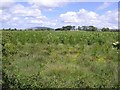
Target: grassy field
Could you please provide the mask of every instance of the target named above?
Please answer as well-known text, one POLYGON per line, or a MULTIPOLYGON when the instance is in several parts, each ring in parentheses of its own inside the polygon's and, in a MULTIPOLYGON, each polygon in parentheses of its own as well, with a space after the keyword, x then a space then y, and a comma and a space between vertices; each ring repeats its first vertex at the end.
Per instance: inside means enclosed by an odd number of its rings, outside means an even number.
POLYGON ((3 49, 2 47, 3 60, 2 58, 3 64, 3 88, 7 89, 18 90, 23 90, 30 89, 34 90, 38 88, 79 88, 100 88, 104 87, 107 88, 116 87, 118 84, 118 74, 117 70, 118 66, 118 51, 117 49, 112 47, 112 43, 117 41, 118 39, 118 33, 116 32, 97 32, 75 31, 42 31, 3 31, 2 34, 2 43, 3 49))

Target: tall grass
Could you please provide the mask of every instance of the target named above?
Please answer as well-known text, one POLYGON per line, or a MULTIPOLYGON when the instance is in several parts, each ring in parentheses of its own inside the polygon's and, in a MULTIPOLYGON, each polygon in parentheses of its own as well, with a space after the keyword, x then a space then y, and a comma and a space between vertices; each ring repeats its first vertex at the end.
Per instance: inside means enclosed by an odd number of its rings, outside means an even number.
POLYGON ((73 88, 77 87, 82 88, 99 88, 103 87, 108 88, 117 87, 118 83, 118 74, 117 70, 118 66, 118 51, 117 49, 112 47, 112 43, 118 40, 118 33, 114 32, 89 32, 79 31, 75 32, 65 31, 60 32, 48 31, 3 31, 2 35, 3 53, 3 88, 10 89, 25 89, 50 88, 73 88))

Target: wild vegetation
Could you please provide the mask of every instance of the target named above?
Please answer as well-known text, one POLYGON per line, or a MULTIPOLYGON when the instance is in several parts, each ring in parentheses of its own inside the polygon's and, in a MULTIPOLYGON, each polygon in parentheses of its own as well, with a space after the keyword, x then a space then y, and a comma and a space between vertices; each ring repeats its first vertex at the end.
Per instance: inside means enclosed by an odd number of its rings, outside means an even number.
POLYGON ((61 31, 57 32, 53 31, 3 31, 2 34, 2 59, 3 65, 2 69, 3 75, 3 89, 7 90, 24 90, 28 89, 31 90, 35 90, 39 88, 115 88, 119 87, 118 80, 118 49, 112 47, 112 43, 118 41, 118 33, 116 32, 95 32, 77 31, 71 32, 73 31, 61 31))

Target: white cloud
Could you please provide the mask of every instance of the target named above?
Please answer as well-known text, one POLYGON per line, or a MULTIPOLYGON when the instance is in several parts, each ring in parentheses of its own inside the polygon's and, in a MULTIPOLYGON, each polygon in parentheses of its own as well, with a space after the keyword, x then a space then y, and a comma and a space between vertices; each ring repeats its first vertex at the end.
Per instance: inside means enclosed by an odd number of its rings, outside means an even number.
POLYGON ((27 26, 30 27, 28 26, 30 22, 30 24, 36 24, 40 23, 40 24, 44 22, 47 22, 47 17, 43 15, 42 14, 40 9, 31 7, 26 7, 20 4, 15 4, 17 5, 14 5, 11 7, 7 9, 1 10, 0 11, 0 23, 1 21, 4 25, 2 26, 8 25, 9 26, 16 27, 16 24, 19 28, 21 26, 19 25, 23 26, 24 29, 24 26, 27 26), (24 25, 22 25, 23 24, 24 22, 24 25))
POLYGON ((0 16, 2 14, 2 10, 0 10, 0 16))
POLYGON ((77 12, 73 12, 69 11, 71 12, 67 12, 65 13, 60 15, 60 17, 62 21, 63 22, 67 24, 80 25, 80 26, 87 25, 93 25, 100 28, 105 27, 113 28, 117 28, 118 24, 117 25, 118 20, 117 16, 118 18, 118 12, 116 11, 107 11, 104 15, 100 15, 92 11, 90 11, 83 9, 81 9, 77 12))
POLYGON ((107 8, 108 7, 113 3, 110 2, 105 2, 97 8, 98 10, 107 8))
POLYGON ((41 20, 31 20, 31 23, 43 23, 43 21, 41 20))
POLYGON ((17 17, 13 17, 13 19, 12 17, 13 21, 18 21, 20 19, 17 17))
POLYGON ((61 14, 60 16, 63 21, 64 19, 64 22, 69 23, 74 22, 74 23, 78 22, 77 16, 76 12, 68 12, 65 14, 61 14), (70 18, 68 18, 69 15, 70 18))
POLYGON ((102 14, 100 18, 101 20, 104 19, 102 20, 110 23, 117 23, 118 21, 118 11, 108 11, 103 15, 102 14))
POLYGON ((62 0, 29 0, 29 3, 33 5, 35 7, 45 8, 49 8, 60 7, 66 4, 67 3, 69 3, 67 1, 69 0, 60 1, 62 0))
POLYGON ((43 19, 39 18, 32 18, 27 21, 31 24, 40 24, 42 26, 48 26, 52 27, 56 25, 57 21, 56 20, 52 20, 47 18, 43 19))
POLYGON ((13 0, 1 0, 0 3, 0 9, 5 9, 10 7, 16 2, 13 0))
POLYGON ((1 11, 0 18, 0 22, 6 22, 11 19, 11 14, 7 13, 2 10, 1 11))
POLYGON ((64 14, 61 14, 60 17, 64 22, 68 22, 69 24, 69 22, 80 23, 80 22, 83 23, 89 20, 93 21, 94 20, 98 17, 97 16, 99 15, 94 12, 85 10, 86 9, 81 9, 77 12, 68 12, 64 14))
POLYGON ((52 11, 51 7, 50 9, 49 7, 48 11, 52 11))
POLYGON ((3 10, 0 10, 0 22, 2 20, 2 16, 3 10))
POLYGON ((43 15, 42 14, 40 9, 36 7, 26 7, 20 4, 17 4, 12 7, 8 9, 2 10, 0 10, 0 22, 4 23, 3 24, 3 28, 8 26, 8 28, 17 28, 15 27, 22 28, 20 27, 24 28, 28 28, 34 26, 32 27, 37 26, 46 26, 50 27, 48 26, 52 27, 55 26, 57 21, 56 20, 52 20, 43 15))
POLYGON ((24 7, 23 5, 17 4, 19 5, 15 5, 11 10, 12 13, 18 16, 33 16, 34 17, 41 16, 41 11, 39 9, 35 8, 36 9, 29 7, 24 7))
POLYGON ((99 15, 94 12, 91 11, 88 11, 84 9, 80 9, 78 12, 67 12, 68 13, 62 14, 60 15, 60 18, 65 22, 67 22, 67 23, 86 23, 86 21, 90 21, 91 22, 95 21, 99 15), (90 20, 91 20, 91 21, 90 20))

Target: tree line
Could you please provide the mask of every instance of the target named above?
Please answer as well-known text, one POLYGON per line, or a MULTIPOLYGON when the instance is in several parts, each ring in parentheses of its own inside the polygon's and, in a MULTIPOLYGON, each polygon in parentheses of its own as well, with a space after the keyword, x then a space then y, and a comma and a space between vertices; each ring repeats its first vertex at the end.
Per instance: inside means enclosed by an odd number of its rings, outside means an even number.
MULTIPOLYGON (((63 26, 60 28, 53 29, 51 28, 46 28, 42 29, 44 28, 40 29, 24 29, 25 30, 29 30, 42 31, 52 31, 50 30, 54 31, 52 30, 57 31, 81 31, 79 30, 88 31, 113 31, 111 32, 116 31, 120 31, 117 29, 109 29, 108 27, 106 28, 104 27, 100 29, 96 28, 98 27, 92 26, 79 26, 76 28, 75 26, 67 25, 68 26, 63 26)), ((4 28, 1 30, 10 31, 16 31, 17 30, 22 31, 23 29, 16 29, 18 28, 10 29, 12 28, 4 29, 4 28)))
POLYGON ((63 26, 62 28, 58 28, 54 30, 57 31, 63 31, 74 30, 72 31, 77 30, 91 31, 119 31, 116 29, 111 29, 103 27, 102 29, 98 29, 97 27, 93 26, 78 26, 76 29, 75 26, 68 25, 70 26, 63 26))

